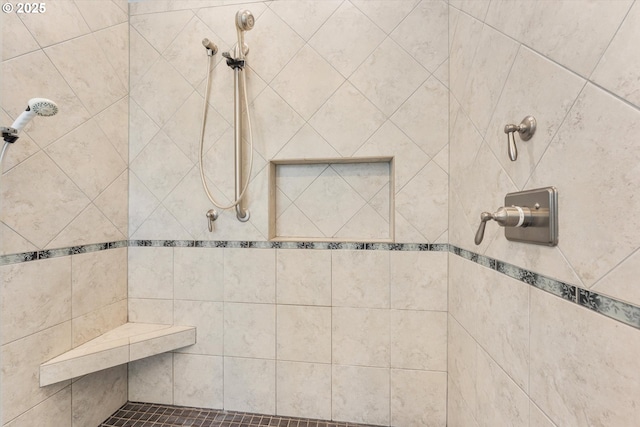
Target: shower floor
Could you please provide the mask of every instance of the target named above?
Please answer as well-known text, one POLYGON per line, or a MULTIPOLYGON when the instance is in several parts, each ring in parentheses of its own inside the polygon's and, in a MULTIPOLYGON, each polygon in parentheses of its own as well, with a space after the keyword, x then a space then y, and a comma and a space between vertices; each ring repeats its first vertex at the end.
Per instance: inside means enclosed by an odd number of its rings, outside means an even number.
POLYGON ((307 419, 226 411, 144 403, 128 402, 119 409, 98 427, 237 427, 272 426, 283 427, 365 427, 370 425, 307 419))

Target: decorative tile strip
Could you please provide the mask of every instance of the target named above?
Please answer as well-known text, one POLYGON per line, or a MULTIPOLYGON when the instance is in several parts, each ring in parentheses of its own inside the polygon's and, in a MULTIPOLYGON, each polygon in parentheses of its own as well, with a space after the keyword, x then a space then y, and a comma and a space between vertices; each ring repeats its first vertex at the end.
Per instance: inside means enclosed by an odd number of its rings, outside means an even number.
POLYGON ((505 275, 574 303, 588 308, 600 314, 621 322, 632 327, 640 329, 640 307, 569 284, 542 275, 531 271, 454 246, 450 245, 449 249, 451 253, 499 272, 505 275))
POLYGON ((640 329, 640 308, 624 302, 587 290, 579 289, 579 304, 585 307, 611 318, 635 327, 640 329))
POLYGON ((5 265, 14 264, 60 257, 87 253, 119 248, 125 247, 129 247, 129 241, 123 240, 119 241, 82 245, 78 245, 70 247, 27 252, 15 254, 11 254, 0 256, 0 265, 5 265))
MULTIPOLYGON (((445 243, 437 243, 435 244, 430 244, 427 249, 421 249, 419 250, 424 250, 440 252, 448 252, 449 250, 449 244, 445 243)), ((426 245, 421 244, 420 247, 421 247, 426 245)))
POLYGON ((31 252, 26 252, 22 253, 5 255, 0 257, 0 265, 6 265, 27 262, 39 259, 38 258, 38 251, 33 251, 31 252))

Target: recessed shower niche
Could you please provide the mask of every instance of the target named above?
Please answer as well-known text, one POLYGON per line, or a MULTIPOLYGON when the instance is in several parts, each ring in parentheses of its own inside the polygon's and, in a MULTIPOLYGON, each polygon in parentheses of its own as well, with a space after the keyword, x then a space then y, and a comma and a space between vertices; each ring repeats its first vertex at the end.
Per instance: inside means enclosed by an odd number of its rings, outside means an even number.
POLYGON ((392 242, 394 238, 394 157, 364 157, 360 158, 300 159, 274 160, 270 162, 269 179, 269 239, 276 241, 298 241, 303 240, 326 241, 392 242))

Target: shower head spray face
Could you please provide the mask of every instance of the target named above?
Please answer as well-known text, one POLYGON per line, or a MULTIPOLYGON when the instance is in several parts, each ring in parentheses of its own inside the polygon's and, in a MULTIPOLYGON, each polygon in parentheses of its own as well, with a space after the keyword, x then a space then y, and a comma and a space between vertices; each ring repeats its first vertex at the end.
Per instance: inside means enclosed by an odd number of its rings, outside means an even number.
POLYGON ((58 113, 58 107, 56 103, 48 99, 44 98, 33 98, 28 102, 29 109, 33 110, 36 114, 40 116, 47 117, 52 116, 58 113))
POLYGON ((252 13, 248 10, 239 10, 236 15, 236 25, 238 30, 243 31, 248 31, 253 28, 255 23, 255 19, 252 13))
POLYGON ((18 117, 14 122, 11 127, 15 129, 19 132, 37 115, 45 117, 52 116, 58 113, 58 107, 55 102, 45 98, 34 98, 29 100, 27 109, 23 112, 18 117))

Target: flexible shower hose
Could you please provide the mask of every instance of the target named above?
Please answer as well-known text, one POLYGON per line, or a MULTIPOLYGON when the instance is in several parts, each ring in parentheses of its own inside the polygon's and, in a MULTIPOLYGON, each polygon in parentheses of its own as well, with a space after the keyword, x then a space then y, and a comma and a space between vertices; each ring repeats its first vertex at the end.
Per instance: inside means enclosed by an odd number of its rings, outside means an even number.
POLYGON ((207 66, 207 79, 204 98, 201 130, 200 137, 199 163, 200 175, 205 192, 208 198, 215 207, 224 210, 231 209, 238 205, 243 198, 248 187, 253 165, 253 140, 251 120, 246 88, 246 78, 244 69, 238 72, 242 75, 242 85, 243 99, 247 113, 247 121, 249 133, 249 147, 251 154, 250 156, 249 171, 246 177, 244 185, 240 194, 237 199, 233 201, 230 205, 223 205, 215 200, 210 191, 206 182, 203 165, 204 149, 204 135, 205 131, 208 102, 208 98, 210 89, 211 71, 211 60, 212 56, 207 56, 208 65, 207 66))

